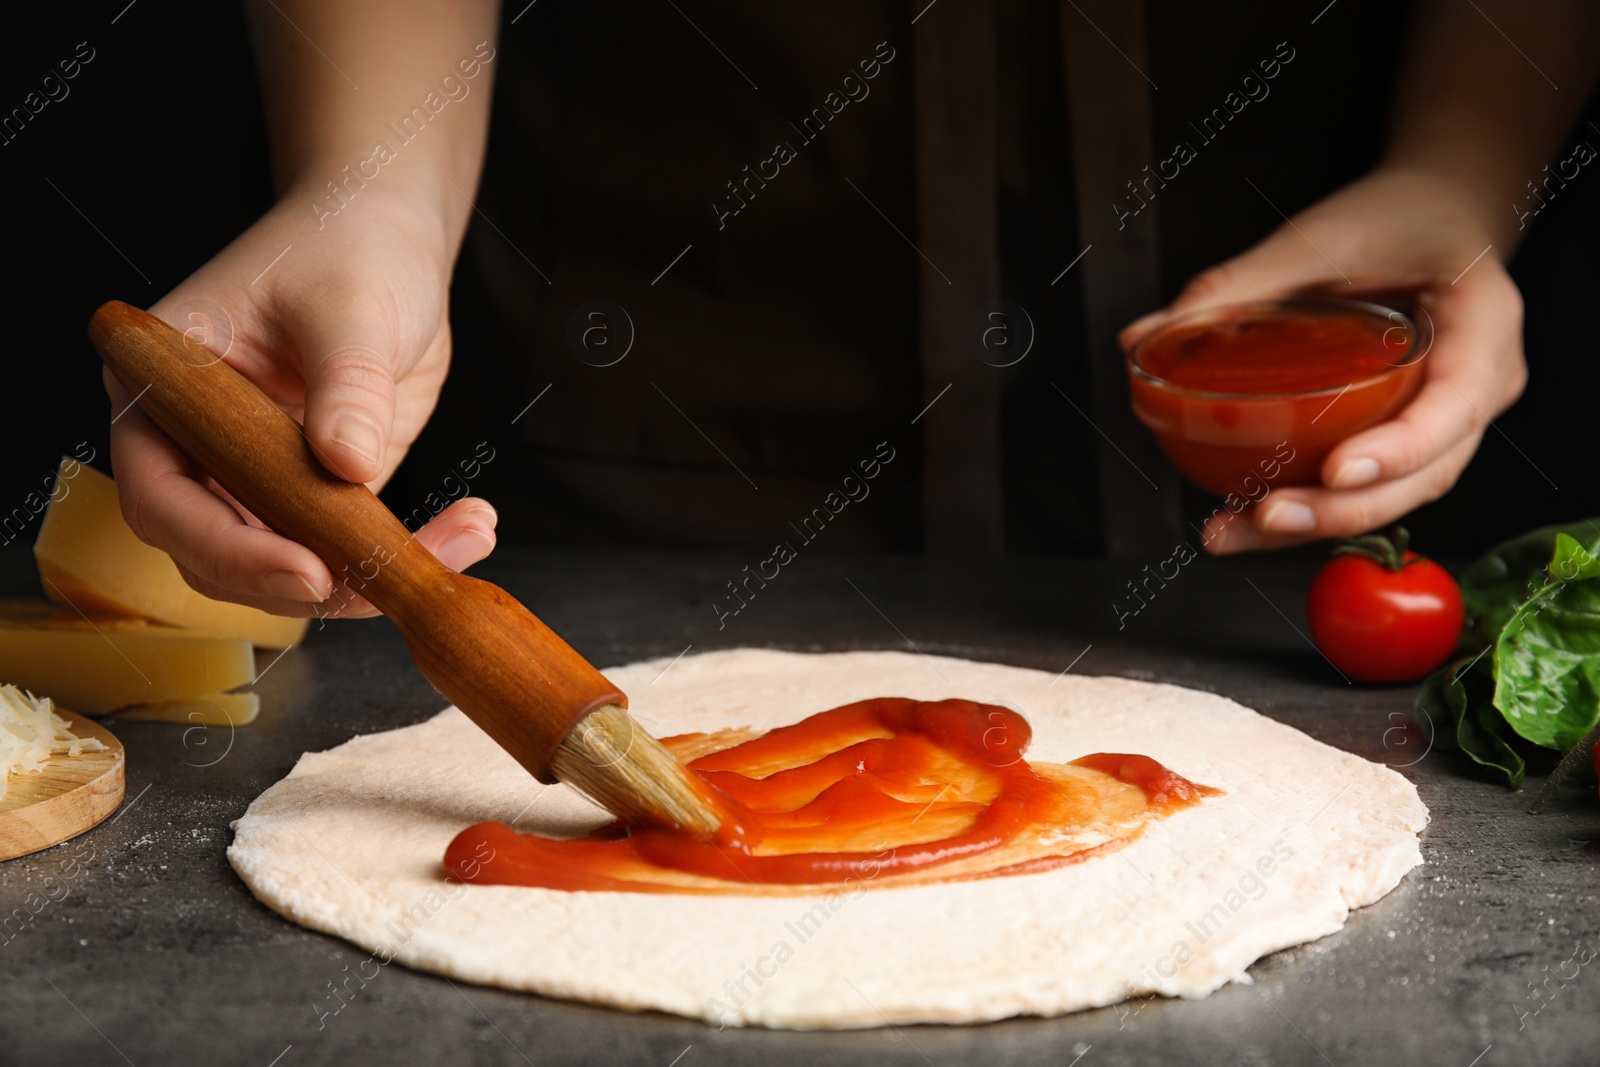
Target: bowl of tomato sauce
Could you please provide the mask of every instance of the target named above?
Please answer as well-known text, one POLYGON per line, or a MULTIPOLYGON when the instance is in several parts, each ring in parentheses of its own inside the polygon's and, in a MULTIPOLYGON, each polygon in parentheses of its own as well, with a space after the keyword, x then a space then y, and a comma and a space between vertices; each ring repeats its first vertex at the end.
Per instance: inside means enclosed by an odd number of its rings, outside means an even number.
POLYGON ((1186 314, 1162 325, 1133 348, 1126 359, 1133 408, 1177 469, 1197 485, 1221 495, 1233 494, 1257 478, 1276 486, 1319 484, 1322 462, 1343 439, 1393 417, 1409 403, 1421 386, 1427 341, 1410 316, 1392 308, 1362 301, 1311 298, 1223 305, 1186 314))

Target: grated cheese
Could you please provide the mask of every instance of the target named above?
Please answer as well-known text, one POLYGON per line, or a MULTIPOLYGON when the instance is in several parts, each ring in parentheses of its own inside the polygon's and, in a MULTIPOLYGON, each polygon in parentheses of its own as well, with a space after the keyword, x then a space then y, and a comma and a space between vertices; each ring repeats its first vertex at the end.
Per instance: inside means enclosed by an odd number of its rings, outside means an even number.
POLYGON ((6 796, 10 774, 38 773, 48 759, 57 754, 76 756, 85 752, 105 751, 106 747, 99 739, 74 737, 67 721, 55 713, 50 699, 37 697, 12 685, 0 684, 0 800, 6 796))

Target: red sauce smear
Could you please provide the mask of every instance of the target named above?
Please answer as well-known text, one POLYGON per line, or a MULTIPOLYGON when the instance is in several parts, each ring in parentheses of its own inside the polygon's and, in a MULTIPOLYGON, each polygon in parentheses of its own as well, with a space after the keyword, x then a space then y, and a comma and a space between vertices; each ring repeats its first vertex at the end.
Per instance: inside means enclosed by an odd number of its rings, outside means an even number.
MULTIPOLYGON (((905 698, 875 698, 829 710, 687 762, 722 815, 722 829, 711 838, 684 831, 612 823, 582 837, 560 840, 514 831, 503 823, 483 822, 460 832, 445 853, 445 870, 462 881, 575 890, 760 893, 778 887, 826 885, 880 878, 888 882, 976 876, 1047 869, 1136 836, 1144 822, 1190 806, 1219 791, 1196 785, 1146 756, 1103 753, 1083 757, 1064 768, 1035 767, 1022 758, 1032 735, 1025 717, 1008 708, 956 699, 925 703, 905 698), (1063 829, 1083 831, 1095 844, 1067 845, 1055 856, 1017 847, 1063 829), (986 856, 995 860, 986 870, 974 871, 986 856)), ((685 735, 663 741, 676 751, 706 747, 706 735, 685 735)))
POLYGON ((1151 339, 1139 352, 1139 366, 1153 376, 1185 388, 1236 394, 1285 393, 1335 388, 1385 372, 1406 357, 1412 339, 1410 331, 1374 314, 1297 314, 1272 311, 1176 327, 1151 339))

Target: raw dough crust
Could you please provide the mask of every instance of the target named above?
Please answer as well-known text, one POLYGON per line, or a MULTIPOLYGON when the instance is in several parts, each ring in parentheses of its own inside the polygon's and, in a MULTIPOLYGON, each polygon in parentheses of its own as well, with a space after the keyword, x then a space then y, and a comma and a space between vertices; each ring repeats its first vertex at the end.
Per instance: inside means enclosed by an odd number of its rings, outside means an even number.
POLYGON ((729 1025, 834 1029, 920 1022, 968 1023, 1024 1014, 1057 1015, 1149 992, 1198 998, 1237 978, 1261 955, 1336 932, 1351 909, 1377 901, 1422 861, 1416 838, 1429 816, 1410 782, 1392 770, 1330 747, 1222 697, 1169 685, 1068 675, 892 651, 806 655, 743 648, 670 661, 654 660, 605 672, 627 693, 636 717, 659 735, 746 725, 768 728, 856 699, 891 694, 929 700, 958 696, 1020 708, 1035 729, 1029 759, 1063 762, 1096 751, 1140 752, 1227 794, 1157 822, 1126 849, 1046 873, 948 884, 801 896, 733 897, 583 893, 446 883, 440 862, 445 846, 466 825, 490 818, 544 833, 578 834, 605 820, 599 811, 562 786, 541 787, 453 707, 417 726, 354 739, 328 752, 307 754, 239 819, 228 859, 257 897, 292 921, 345 938, 374 953, 365 975, 389 959, 459 979, 630 1009, 655 1009, 729 1025))

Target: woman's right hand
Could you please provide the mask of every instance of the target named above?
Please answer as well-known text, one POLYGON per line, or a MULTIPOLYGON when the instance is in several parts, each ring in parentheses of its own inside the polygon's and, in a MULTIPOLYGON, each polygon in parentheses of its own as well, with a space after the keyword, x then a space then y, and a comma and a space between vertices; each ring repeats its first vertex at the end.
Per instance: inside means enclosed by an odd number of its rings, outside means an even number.
MULTIPOLYGON (((389 478, 432 413, 451 360, 446 298, 456 243, 437 214, 418 206, 427 202, 374 182, 337 214, 318 219, 310 204, 328 203, 325 192, 291 188, 276 207, 154 306, 153 313, 226 360, 302 424, 315 454, 333 474, 377 489, 389 478)), ((208 597, 248 604, 280 615, 361 617, 377 613, 364 599, 336 598, 333 573, 312 551, 272 532, 234 502, 132 404, 134 398, 107 372, 113 414, 111 452, 123 513, 139 538, 171 555, 188 584, 208 597)), ((445 564, 458 570, 484 558, 495 546, 496 511, 485 501, 470 497, 454 502, 415 534, 445 564)))

